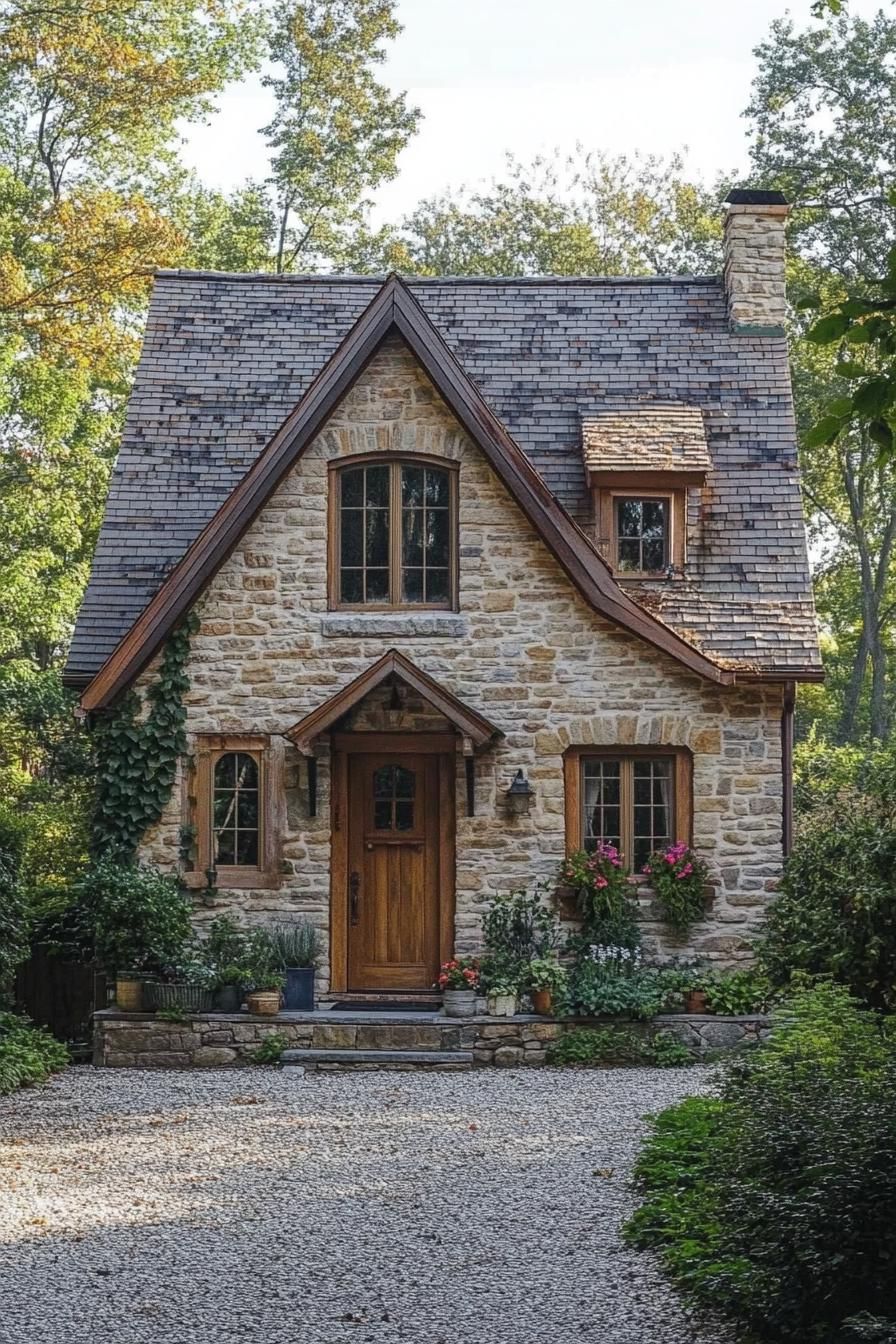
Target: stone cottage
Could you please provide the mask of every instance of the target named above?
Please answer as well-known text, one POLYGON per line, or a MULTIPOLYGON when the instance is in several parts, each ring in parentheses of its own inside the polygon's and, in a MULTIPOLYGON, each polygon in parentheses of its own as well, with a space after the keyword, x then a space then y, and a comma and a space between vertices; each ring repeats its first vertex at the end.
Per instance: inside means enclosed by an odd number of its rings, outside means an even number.
MULTIPOLYGON (((635 881, 650 851, 677 838, 692 842, 709 863, 715 895, 690 945, 718 962, 742 957, 778 878, 791 831, 790 761, 795 683, 821 678, 801 504, 784 319, 785 202, 778 194, 733 192, 726 205, 723 277, 436 279, 159 273, 102 532, 65 675, 91 713, 152 682, 167 635, 192 611, 199 617, 186 668, 188 753, 163 819, 143 841, 142 857, 182 875, 195 894, 198 922, 227 909, 248 923, 304 913, 325 938, 320 991, 391 995, 431 988, 441 958, 476 947, 482 904, 489 894, 553 876, 564 853, 604 838, 620 846, 635 881), (196 836, 192 857, 180 858, 183 826, 196 836)), ((646 936, 658 951, 687 950, 669 942, 641 892, 646 936)))

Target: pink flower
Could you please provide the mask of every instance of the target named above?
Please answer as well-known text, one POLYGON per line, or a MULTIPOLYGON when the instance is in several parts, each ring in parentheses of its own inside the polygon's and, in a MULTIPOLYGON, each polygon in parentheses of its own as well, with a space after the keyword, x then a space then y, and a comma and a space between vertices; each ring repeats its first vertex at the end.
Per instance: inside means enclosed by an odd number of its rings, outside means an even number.
POLYGON ((595 885, 598 889, 602 889, 608 887, 608 882, 606 878, 599 875, 595 880, 595 885))
POLYGON ((651 872, 651 868, 649 865, 645 865, 643 871, 644 873, 649 875, 651 872))

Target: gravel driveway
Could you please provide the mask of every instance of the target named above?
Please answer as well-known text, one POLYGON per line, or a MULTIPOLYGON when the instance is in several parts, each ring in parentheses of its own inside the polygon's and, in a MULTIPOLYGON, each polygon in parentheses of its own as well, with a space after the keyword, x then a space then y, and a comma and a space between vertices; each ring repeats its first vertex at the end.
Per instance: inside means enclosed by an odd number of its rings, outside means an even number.
POLYGON ((499 1071, 435 1075, 379 1073, 299 1077, 272 1069, 178 1073, 76 1068, 42 1088, 0 1101, 0 1339, 3 1344, 95 1344, 105 1338, 120 1344, 394 1344, 550 1344, 581 1339, 607 1344, 721 1344, 719 1329, 700 1333, 647 1257, 623 1248, 617 1230, 634 1202, 625 1180, 645 1127, 641 1117, 707 1085, 701 1070, 499 1071))

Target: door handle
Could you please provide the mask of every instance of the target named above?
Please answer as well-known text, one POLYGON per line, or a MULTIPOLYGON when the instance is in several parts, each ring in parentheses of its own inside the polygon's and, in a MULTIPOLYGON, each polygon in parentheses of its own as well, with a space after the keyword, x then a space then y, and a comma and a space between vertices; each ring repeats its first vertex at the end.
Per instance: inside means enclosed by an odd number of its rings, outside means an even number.
POLYGON ((359 921, 359 897, 361 877, 359 872, 353 871, 350 876, 349 887, 350 913, 350 921, 352 925, 357 925, 359 921))

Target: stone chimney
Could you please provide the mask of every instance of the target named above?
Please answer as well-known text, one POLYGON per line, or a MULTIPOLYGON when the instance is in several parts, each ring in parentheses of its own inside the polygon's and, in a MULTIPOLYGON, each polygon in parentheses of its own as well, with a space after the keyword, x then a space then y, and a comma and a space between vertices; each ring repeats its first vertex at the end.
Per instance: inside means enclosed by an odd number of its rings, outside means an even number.
POLYGON ((786 223, 791 208, 782 193, 769 191, 732 190, 726 199, 723 246, 724 269, 723 274, 730 325, 734 331, 781 331, 786 315, 785 275, 786 223))

